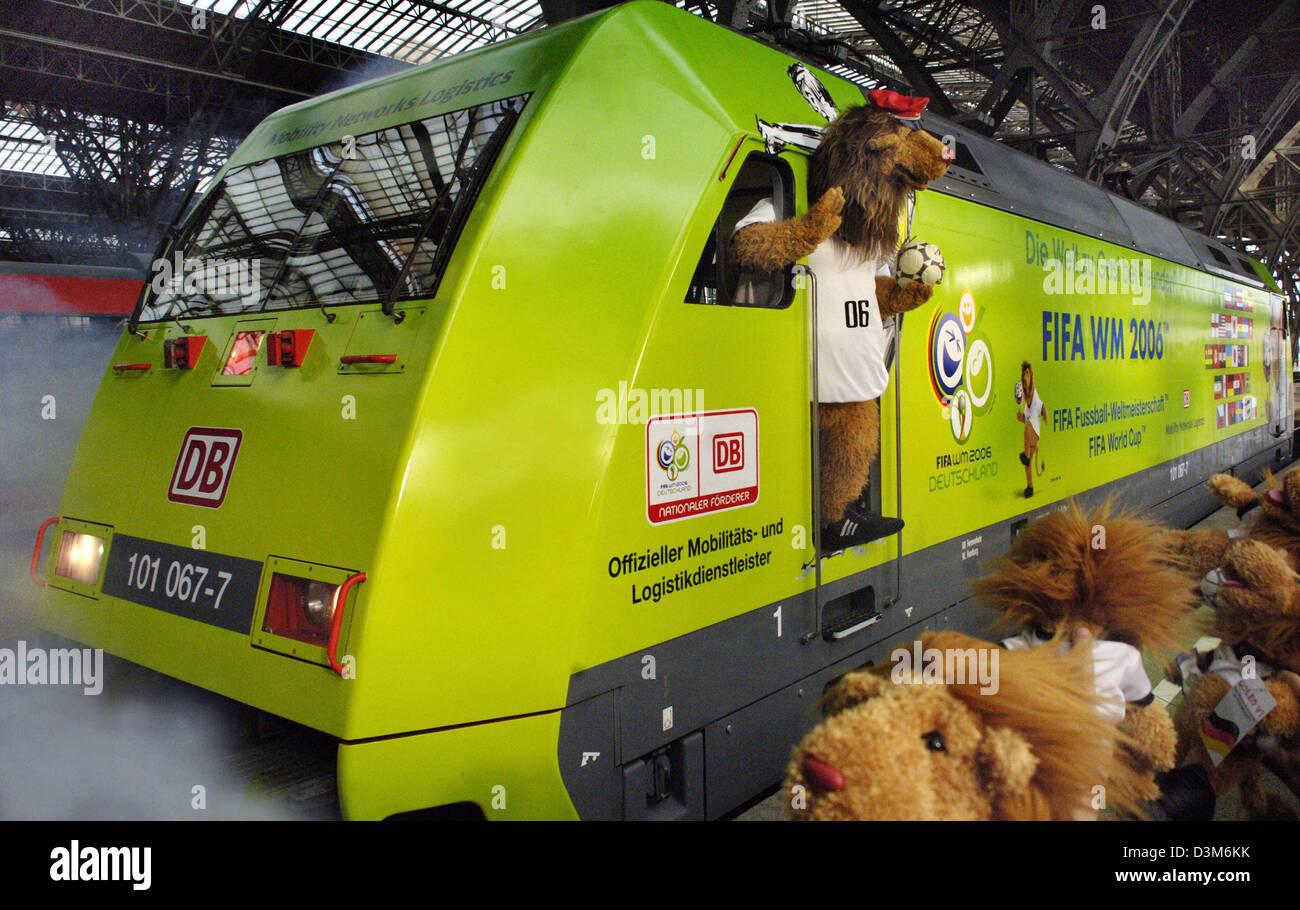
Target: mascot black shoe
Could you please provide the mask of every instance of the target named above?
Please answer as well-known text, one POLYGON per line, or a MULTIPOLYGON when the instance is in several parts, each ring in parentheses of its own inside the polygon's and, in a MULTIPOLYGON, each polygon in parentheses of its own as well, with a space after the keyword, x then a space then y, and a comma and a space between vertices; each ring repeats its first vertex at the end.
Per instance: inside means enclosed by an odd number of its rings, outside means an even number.
POLYGON ((821 552, 830 553, 860 545, 898 533, 904 526, 902 519, 873 514, 854 505, 846 509, 844 520, 823 527, 821 537, 821 552))

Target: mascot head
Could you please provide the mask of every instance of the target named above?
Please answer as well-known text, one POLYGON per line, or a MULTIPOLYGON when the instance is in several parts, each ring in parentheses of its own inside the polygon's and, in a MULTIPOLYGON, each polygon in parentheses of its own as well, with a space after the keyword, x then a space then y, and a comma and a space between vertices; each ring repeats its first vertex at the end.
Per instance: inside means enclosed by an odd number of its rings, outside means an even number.
POLYGON ((1021 379, 1022 393, 1026 401, 1032 401, 1034 386, 1034 379, 1032 365, 1026 360, 1021 363, 1021 379))
POLYGON ((1290 567, 1283 553, 1256 540, 1243 540, 1232 543, 1225 554, 1213 590, 1208 592, 1214 611, 1210 632, 1232 646, 1247 642, 1270 662, 1300 673, 1300 581, 1290 567))
POLYGON ((1300 535, 1300 470, 1292 470, 1277 478, 1270 473, 1265 476, 1269 488, 1259 500, 1263 513, 1284 530, 1294 535, 1300 535))
MULTIPOLYGON (((983 695, 977 682, 892 682, 883 670, 849 673, 826 695, 826 718, 795 749, 784 787, 793 820, 1066 820, 1088 805, 1097 787, 1105 787, 1110 806, 1131 811, 1136 806, 1131 772, 1115 759, 1115 744, 1125 736, 1097 712, 1090 665, 1083 662, 1079 653, 1059 654, 1048 648, 1000 652, 997 693, 983 695)), ((996 646, 954 633, 927 633, 920 638, 923 648, 963 652, 996 646)))
POLYGON ((919 127, 919 116, 929 99, 906 97, 890 91, 876 90, 869 93, 871 104, 849 108, 829 125, 822 143, 812 157, 809 182, 809 199, 816 199, 833 187, 842 187, 846 197, 841 226, 835 235, 864 257, 878 255, 881 251, 894 249, 898 243, 898 221, 909 192, 926 188, 930 182, 943 176, 955 155, 947 146, 919 127))
POLYGON ((1186 569, 1158 524, 1119 512, 1110 502, 1086 514, 1073 503, 1032 522, 1017 536, 1010 550, 990 563, 991 573, 973 583, 973 592, 989 606, 1000 612, 1007 627, 1032 630, 1039 639, 1071 638, 1082 628, 1097 638, 1121 641, 1140 650, 1176 646, 1182 625, 1198 603, 1187 583, 1186 569))

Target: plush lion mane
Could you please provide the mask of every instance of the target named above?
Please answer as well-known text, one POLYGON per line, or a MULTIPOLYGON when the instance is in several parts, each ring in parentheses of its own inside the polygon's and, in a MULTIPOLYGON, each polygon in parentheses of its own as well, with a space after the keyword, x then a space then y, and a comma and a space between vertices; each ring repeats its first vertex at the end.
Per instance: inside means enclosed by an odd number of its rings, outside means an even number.
POLYGON ((895 147, 882 152, 868 148, 868 142, 879 134, 907 129, 887 113, 870 104, 849 108, 830 124, 819 147, 812 156, 809 172, 809 199, 818 199, 828 190, 836 186, 844 188, 846 196, 837 236, 864 258, 870 258, 884 251, 893 251, 898 245, 898 221, 910 188, 892 172, 895 147))
POLYGON ((1031 523, 1017 537, 1010 550, 990 563, 991 574, 972 583, 975 595, 1002 614, 1002 625, 1017 629, 1036 624, 1052 632, 1066 632, 1079 622, 1093 626, 1099 636, 1122 641, 1141 650, 1175 647, 1183 623, 1199 603, 1187 580, 1188 568, 1176 551, 1176 544, 1162 534, 1163 526, 1119 510, 1110 500, 1087 515, 1074 502, 1031 523))
MULTIPOLYGON (((1099 699, 1094 690, 1092 665, 1087 654, 1076 651, 1062 654, 1051 648, 999 650, 998 692, 991 695, 981 694, 979 682, 947 685, 948 690, 981 718, 987 728, 1010 728, 1027 741, 1038 764, 1026 792, 1001 796, 994 800, 994 818, 1005 820, 1070 819, 1091 795, 1093 786, 1105 786, 1108 806, 1126 815, 1139 815, 1138 785, 1130 770, 1115 760, 1115 743, 1124 736, 1098 710, 1099 699)), ((955 633, 936 633, 921 637, 927 647, 948 648, 972 647, 972 640, 955 633)))

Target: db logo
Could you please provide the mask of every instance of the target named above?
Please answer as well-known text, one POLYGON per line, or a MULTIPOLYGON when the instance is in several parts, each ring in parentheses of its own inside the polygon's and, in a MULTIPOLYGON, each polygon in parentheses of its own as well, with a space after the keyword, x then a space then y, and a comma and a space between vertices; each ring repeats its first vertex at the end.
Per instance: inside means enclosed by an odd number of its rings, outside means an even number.
POLYGON ((741 470, 744 468, 744 435, 740 432, 715 435, 713 441, 713 473, 722 473, 741 470))
POLYGON ((171 501, 212 508, 220 507, 225 497, 234 462, 242 440, 242 430, 194 427, 186 433, 172 476, 167 498, 171 501))

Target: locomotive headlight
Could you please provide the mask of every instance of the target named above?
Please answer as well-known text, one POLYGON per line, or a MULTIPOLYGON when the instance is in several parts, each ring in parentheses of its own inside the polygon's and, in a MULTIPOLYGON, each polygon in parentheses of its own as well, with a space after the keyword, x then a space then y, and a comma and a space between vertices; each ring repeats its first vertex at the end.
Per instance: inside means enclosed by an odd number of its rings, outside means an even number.
POLYGON ((82 532, 64 531, 61 539, 59 556, 55 571, 57 575, 82 583, 92 585, 98 580, 100 567, 104 551, 105 542, 104 538, 82 532))
POLYGON ((324 581, 278 572, 273 574, 262 631, 313 645, 325 646, 328 642, 336 611, 335 596, 338 586, 324 581))
POLYGON ((333 618, 335 610, 334 598, 337 586, 319 582, 312 582, 304 588, 301 603, 304 614, 315 625, 328 628, 333 618))

